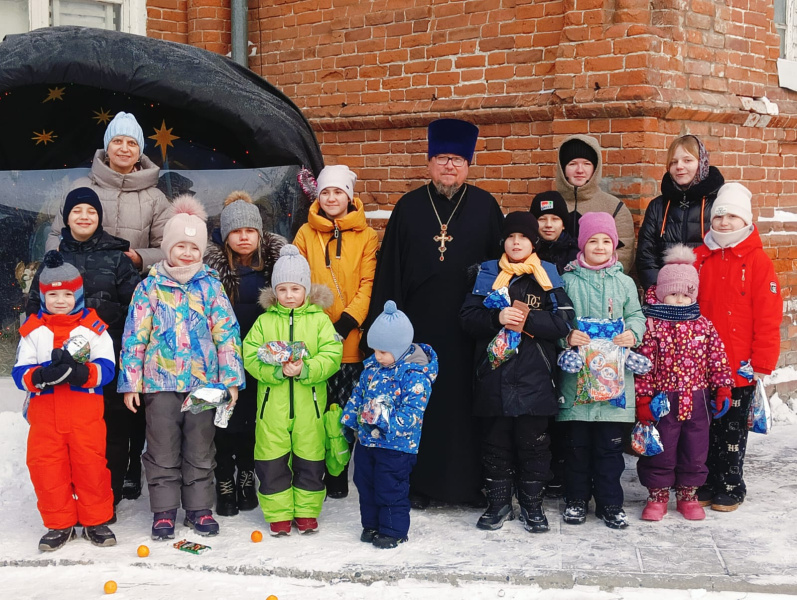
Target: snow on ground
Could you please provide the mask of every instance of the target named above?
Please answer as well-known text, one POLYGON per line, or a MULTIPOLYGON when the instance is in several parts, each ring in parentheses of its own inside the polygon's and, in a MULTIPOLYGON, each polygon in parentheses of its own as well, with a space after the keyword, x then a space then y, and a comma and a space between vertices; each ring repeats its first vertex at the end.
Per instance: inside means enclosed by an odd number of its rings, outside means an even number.
POLYGON ((750 434, 747 465, 748 499, 736 513, 708 512, 705 522, 686 522, 673 508, 662 523, 646 523, 639 520, 646 493, 636 478, 634 458, 628 457, 624 483, 631 526, 625 531, 611 531, 591 516, 583 526, 566 526, 559 517, 560 501, 545 500, 552 531, 532 537, 516 520, 495 533, 475 529, 480 510, 440 506, 413 513, 409 542, 395 550, 380 551, 360 542, 356 489, 346 499, 326 501, 317 534, 250 542, 252 530, 267 531, 259 510, 220 520, 222 532, 216 538, 202 539, 180 524, 176 538, 208 543, 213 550, 198 557, 178 551, 169 543, 149 540, 151 519, 146 494, 136 501, 123 501, 119 507, 119 522, 112 527, 120 543, 113 548, 96 548, 80 538, 53 554, 40 554, 36 545, 43 532, 25 462, 27 426, 19 411, 22 399, 9 380, 0 380, 0 521, 6 526, 0 544, 1 597, 81 599, 102 597, 104 581, 112 579, 120 585, 116 597, 155 600, 183 596, 196 600, 229 597, 295 599, 411 598, 421 600, 479 599, 483 598, 592 600, 657 598, 722 600, 740 598, 763 598, 770 594, 797 594, 797 539, 793 534, 797 508, 797 425, 779 421, 769 436, 750 434), (140 559, 135 551, 143 543, 151 549, 150 557, 140 559))

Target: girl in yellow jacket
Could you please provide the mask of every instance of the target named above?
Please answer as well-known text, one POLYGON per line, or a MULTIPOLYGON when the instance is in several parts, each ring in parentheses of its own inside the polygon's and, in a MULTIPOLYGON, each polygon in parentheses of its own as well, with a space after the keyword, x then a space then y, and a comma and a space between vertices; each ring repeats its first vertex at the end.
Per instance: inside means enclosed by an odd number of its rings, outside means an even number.
MULTIPOLYGON (((293 242, 310 263, 312 283, 327 285, 333 291, 334 303, 325 310, 343 341, 343 356, 341 369, 328 380, 328 402, 345 406, 362 371, 363 356, 360 348, 361 326, 368 313, 376 264, 378 237, 375 231, 367 225, 362 201, 353 195, 357 175, 343 164, 324 167, 318 178, 318 196, 309 209, 308 222, 301 227, 293 242)), ((338 477, 325 474, 327 495, 332 498, 342 498, 348 495, 348 473, 345 469, 338 477)))

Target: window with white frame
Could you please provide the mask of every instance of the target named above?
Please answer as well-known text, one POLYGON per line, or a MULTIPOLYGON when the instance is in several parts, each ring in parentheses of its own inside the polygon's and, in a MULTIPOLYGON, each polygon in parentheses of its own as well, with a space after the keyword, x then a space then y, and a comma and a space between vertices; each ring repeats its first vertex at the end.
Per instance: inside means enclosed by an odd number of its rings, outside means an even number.
POLYGON ((797 0, 774 0, 774 22, 775 28, 780 37, 780 56, 778 60, 778 70, 780 86, 797 91, 797 0))
POLYGON ((65 25, 75 25, 120 31, 146 35, 146 0, 0 0, 0 39, 7 34, 25 32, 43 27, 65 25))

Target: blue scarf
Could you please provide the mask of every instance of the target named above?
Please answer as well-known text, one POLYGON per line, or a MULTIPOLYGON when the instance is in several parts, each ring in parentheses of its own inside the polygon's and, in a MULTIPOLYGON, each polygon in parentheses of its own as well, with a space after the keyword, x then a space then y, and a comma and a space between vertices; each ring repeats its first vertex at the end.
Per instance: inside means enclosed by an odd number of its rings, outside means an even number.
POLYGON ((642 309, 646 317, 654 318, 669 321, 688 321, 697 320, 701 315, 699 306, 696 302, 689 305, 670 305, 662 303, 660 304, 648 304, 643 306, 642 309))

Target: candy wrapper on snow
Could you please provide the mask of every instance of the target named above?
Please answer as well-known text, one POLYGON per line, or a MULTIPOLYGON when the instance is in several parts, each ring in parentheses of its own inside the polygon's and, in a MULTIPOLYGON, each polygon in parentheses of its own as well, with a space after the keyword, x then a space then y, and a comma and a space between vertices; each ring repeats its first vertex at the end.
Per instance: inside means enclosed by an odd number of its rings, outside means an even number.
POLYGON ((584 367, 584 363, 576 350, 569 349, 560 353, 557 362, 558 365, 562 371, 573 374, 579 372, 584 367))
POLYGON ((174 543, 173 547, 181 551, 187 552, 192 554, 199 555, 211 550, 211 547, 206 545, 188 541, 184 539, 174 543))
POLYGON ((374 426, 384 432, 390 432, 390 417, 392 410, 392 402, 390 396, 382 394, 370 400, 362 406, 360 417, 363 423, 374 426))
POLYGON ((751 361, 741 361, 741 367, 737 370, 737 374, 741 376, 747 378, 748 382, 752 382, 754 378, 754 370, 751 364, 751 361))
MULTIPOLYGON (((492 369, 495 369, 516 354, 520 342, 521 336, 520 332, 512 331, 504 327, 499 332, 491 341, 488 345, 487 349, 488 359, 492 369)), ((503 287, 491 292, 485 299, 483 303, 485 307, 490 308, 504 309, 511 305, 511 301, 507 287, 503 287)))
POLYGON ((228 398, 228 393, 226 387, 222 384, 218 383, 214 383, 198 389, 190 393, 184 400, 181 408, 181 412, 189 411, 194 415, 206 410, 216 409, 226 403, 228 398))
POLYGON ((653 365, 651 360, 647 357, 639 353, 629 350, 627 351, 626 356, 625 368, 627 369, 636 375, 645 375, 652 369, 653 365))
POLYGON ((578 354, 585 364, 579 372, 575 404, 585 404, 604 401, 621 408, 625 408, 625 384, 624 375, 626 350, 613 343, 613 338, 624 331, 624 319, 601 319, 578 317, 578 329, 589 335, 591 343, 578 347, 578 354))
POLYGON ((309 356, 305 343, 301 341, 288 342, 284 341, 271 341, 262 345, 257 351, 258 359, 267 364, 280 365, 289 362, 294 362, 309 356))
POLYGON ((664 449, 660 439, 659 433, 653 425, 643 425, 637 421, 632 431, 632 447, 634 451, 643 456, 654 456, 661 453, 664 449))
POLYGON ((650 408, 652 416, 658 421, 659 420, 670 412, 670 402, 667 394, 663 392, 659 392, 651 399, 650 408))
POLYGON ((229 401, 216 407, 216 413, 214 419, 214 425, 220 428, 227 428, 229 424, 229 421, 233 413, 235 406, 230 406, 229 401))
POLYGON ((749 411, 748 416, 748 430, 755 433, 767 434, 771 430, 772 424, 772 417, 769 402, 763 382, 759 379, 756 383, 756 387, 749 411))
POLYGON ((64 341, 62 348, 68 352, 77 363, 85 363, 89 361, 91 351, 89 342, 83 335, 77 335, 71 337, 64 341))

